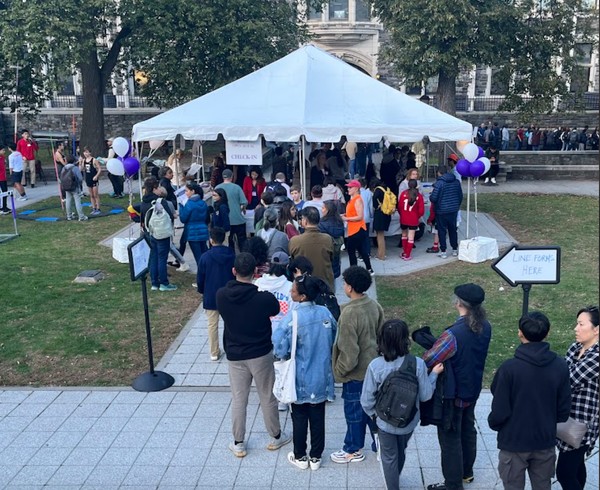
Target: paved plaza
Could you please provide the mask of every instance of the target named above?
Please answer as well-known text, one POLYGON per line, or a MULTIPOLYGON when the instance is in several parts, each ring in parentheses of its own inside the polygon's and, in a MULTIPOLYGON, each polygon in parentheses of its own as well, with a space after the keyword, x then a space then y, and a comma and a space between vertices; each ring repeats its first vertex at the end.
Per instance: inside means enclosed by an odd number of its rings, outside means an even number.
MULTIPOLYGON (((332 463, 327 456, 342 446, 345 428, 341 397, 327 406, 326 425, 327 434, 323 465, 318 471, 302 471, 291 466, 285 458, 292 444, 273 452, 267 450, 268 437, 255 393, 251 394, 248 412, 248 456, 242 459, 235 458, 226 447, 231 440, 230 399, 226 359, 210 362, 205 316, 200 307, 156 367, 176 377, 175 387, 156 393, 139 393, 128 387, 94 388, 86 387, 33 389, 22 387, 0 389, 0 488, 17 489, 58 488, 109 489, 113 488, 164 489, 204 488, 209 489, 353 489, 384 488, 383 477, 374 453, 368 451, 365 462, 343 465, 332 463)), ((418 427, 409 444, 406 464, 400 480, 402 488, 415 490, 442 480, 439 447, 434 427, 418 427)), ((496 436, 486 424, 492 395, 485 389, 477 404, 478 452, 475 468, 475 480, 466 489, 502 489, 496 469, 497 457, 496 436)), ((377 276, 405 274, 457 260, 452 257, 444 260, 423 251, 432 241, 427 234, 413 252, 415 259, 408 263, 400 260, 396 237, 388 239, 388 259, 384 262, 372 261, 377 276)), ((466 219, 461 224, 460 237, 480 235, 496 238, 501 249, 515 240, 490 217, 481 213, 466 229, 466 219)), ((509 182, 495 188, 483 188, 481 192, 543 192, 552 182, 509 182)), ((563 182, 553 191, 598 196, 598 182, 563 182)), ((588 462, 588 489, 598 489, 598 447, 588 462)), ((49 185, 33 189, 26 205, 54 194, 49 185)), ((291 433, 291 420, 288 412, 280 412, 282 427, 291 433)), ((127 227, 115 236, 128 236, 132 231, 127 227)), ((101 192, 108 192, 107 182, 102 181, 101 192)), ((368 293, 376 298, 376 288, 372 287, 368 293)), ((343 299, 338 283, 338 298, 343 299)), ((104 243, 110 246, 112 236, 104 243)))

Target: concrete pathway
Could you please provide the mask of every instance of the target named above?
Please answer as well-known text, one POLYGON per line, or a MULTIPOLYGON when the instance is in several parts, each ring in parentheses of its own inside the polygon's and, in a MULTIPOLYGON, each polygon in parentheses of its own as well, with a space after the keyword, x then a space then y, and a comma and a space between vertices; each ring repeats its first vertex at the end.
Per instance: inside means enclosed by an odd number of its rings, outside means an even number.
MULTIPOLYGON (((383 478, 374 453, 368 452, 365 462, 345 466, 332 463, 327 456, 342 446, 345 428, 341 398, 327 406, 327 436, 323 467, 315 472, 298 470, 287 463, 286 456, 292 445, 272 453, 265 449, 268 439, 255 393, 251 394, 248 412, 248 457, 238 460, 226 448, 231 439, 230 399, 226 360, 209 362, 204 314, 200 307, 156 367, 175 376, 176 386, 159 393, 139 393, 129 387, 49 389, 7 388, 0 390, 0 488, 86 488, 109 488, 169 489, 173 488, 242 489, 321 488, 340 489, 384 488, 383 478)), ((407 449, 407 462, 401 477, 401 487, 415 490, 442 480, 437 435, 431 427, 418 427, 407 449)), ((488 428, 486 421, 492 395, 485 389, 477 405, 478 449, 474 481, 468 488, 501 489, 496 469, 497 455, 495 434, 488 428)), ((446 263, 457 258, 442 259, 423 252, 431 243, 431 235, 426 235, 417 245, 412 262, 403 262, 398 257, 397 238, 387 239, 388 259, 384 262, 372 261, 377 275, 404 274, 446 263)), ((496 238, 501 248, 514 240, 491 218, 479 214, 477 221, 479 235, 496 238)), ((598 488, 598 451, 597 447, 588 463, 588 489, 598 488)), ((540 182, 525 187, 508 184, 488 189, 493 192, 540 192, 540 182)), ((49 185, 30 190, 31 201, 18 203, 18 207, 52 195, 49 185)), ((598 195, 598 183, 563 183, 566 189, 576 185, 588 195, 598 195)), ((289 412, 280 412, 280 419, 285 429, 291 431, 289 412)), ((127 227, 116 236, 134 235, 137 229, 127 227)), ((466 221, 462 219, 461 238, 466 237, 466 221)), ((377 296, 374 286, 368 294, 377 296)), ((104 181, 101 190, 109 192, 104 181)), ((104 242, 110 247, 112 237, 104 242)), ((344 299, 338 287, 338 298, 344 299)), ((470 228, 476 224, 470 219, 470 228)))

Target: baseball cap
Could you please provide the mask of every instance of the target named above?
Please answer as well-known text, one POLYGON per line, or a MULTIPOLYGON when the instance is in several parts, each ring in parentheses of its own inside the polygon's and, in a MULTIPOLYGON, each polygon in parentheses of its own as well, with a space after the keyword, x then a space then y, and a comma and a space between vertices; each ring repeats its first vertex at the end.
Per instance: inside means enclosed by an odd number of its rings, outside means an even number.
POLYGON ((361 185, 359 181, 357 180, 352 180, 345 184, 347 188, 348 187, 352 187, 361 188, 361 185))
POLYGON ((448 157, 448 158, 446 159, 451 160, 455 162, 458 162, 459 158, 455 153, 451 153, 448 157))
POLYGON ((276 252, 275 252, 271 258, 271 262, 275 264, 286 265, 289 263, 289 257, 285 252, 280 251, 276 252))
POLYGON ((233 177, 233 172, 229 169, 225 169, 222 174, 222 177, 225 178, 229 179, 233 177))

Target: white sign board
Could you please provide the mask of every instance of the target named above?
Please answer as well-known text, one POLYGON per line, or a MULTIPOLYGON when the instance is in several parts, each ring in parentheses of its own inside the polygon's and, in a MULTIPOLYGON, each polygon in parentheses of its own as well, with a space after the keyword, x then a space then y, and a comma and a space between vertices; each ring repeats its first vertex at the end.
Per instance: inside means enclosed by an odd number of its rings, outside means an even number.
POLYGON ((130 269, 130 274, 132 282, 139 279, 149 271, 150 245, 144 235, 128 245, 128 250, 130 269))
POLYGON ((543 247, 523 247, 512 245, 497 261, 492 264, 492 268, 509 283, 513 287, 519 284, 556 284, 560 282, 560 247, 555 246, 543 247))
POLYGON ((241 165, 262 166, 262 149, 261 140, 259 139, 255 141, 226 141, 226 160, 227 165, 241 165))

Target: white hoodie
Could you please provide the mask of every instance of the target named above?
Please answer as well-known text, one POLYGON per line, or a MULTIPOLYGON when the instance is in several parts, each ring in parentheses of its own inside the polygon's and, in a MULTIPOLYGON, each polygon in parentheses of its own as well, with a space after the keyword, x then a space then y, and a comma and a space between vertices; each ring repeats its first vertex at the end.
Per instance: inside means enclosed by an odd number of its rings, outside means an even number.
POLYGON ((294 308, 294 303, 291 297, 291 291, 292 283, 283 275, 278 277, 278 276, 268 274, 264 274, 263 276, 257 279, 254 283, 260 291, 267 291, 273 294, 279 302, 280 306, 280 313, 271 318, 272 326, 272 330, 275 330, 278 326, 282 318, 290 311, 294 308))

